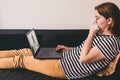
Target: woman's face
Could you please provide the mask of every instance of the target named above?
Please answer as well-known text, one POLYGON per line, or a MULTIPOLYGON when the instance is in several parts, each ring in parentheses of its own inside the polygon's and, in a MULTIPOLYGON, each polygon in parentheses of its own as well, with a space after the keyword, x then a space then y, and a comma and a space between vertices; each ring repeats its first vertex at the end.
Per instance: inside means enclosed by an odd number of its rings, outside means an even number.
POLYGON ((103 31, 108 27, 108 23, 106 18, 99 14, 97 10, 95 10, 95 14, 96 22, 100 30, 103 31))

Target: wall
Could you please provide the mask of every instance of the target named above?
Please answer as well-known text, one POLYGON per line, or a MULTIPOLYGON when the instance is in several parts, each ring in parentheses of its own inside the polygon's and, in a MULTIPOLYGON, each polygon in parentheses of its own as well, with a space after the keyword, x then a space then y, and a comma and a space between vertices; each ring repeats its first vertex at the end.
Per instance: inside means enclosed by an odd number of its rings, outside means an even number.
POLYGON ((88 29, 92 19, 93 19, 94 15, 94 6, 100 4, 100 3, 109 1, 113 2, 119 6, 120 8, 120 0, 0 0, 0 29, 25 29, 34 28, 32 27, 39 29, 88 29))

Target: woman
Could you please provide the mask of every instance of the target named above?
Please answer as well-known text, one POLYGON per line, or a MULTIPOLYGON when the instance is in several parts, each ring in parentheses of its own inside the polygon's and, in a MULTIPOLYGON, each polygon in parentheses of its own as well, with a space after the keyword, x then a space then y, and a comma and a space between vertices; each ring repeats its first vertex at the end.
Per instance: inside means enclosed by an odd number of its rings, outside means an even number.
POLYGON ((119 35, 120 29, 120 13, 119 9, 115 4, 108 2, 106 2, 95 7, 95 16, 96 20, 95 21, 91 27, 89 31, 88 37, 86 39, 81 45, 73 48, 64 46, 65 45, 59 45, 56 47, 56 51, 62 49, 63 53, 63 54, 60 60, 52 59, 53 60, 49 59, 44 60, 34 59, 34 58, 30 49, 13 50, 10 50, 0 51, 0 68, 6 69, 15 68, 22 68, 34 71, 48 75, 54 77, 66 79, 72 79, 81 78, 92 75, 103 69, 108 66, 110 62, 114 59, 119 52, 120 50, 120 33, 119 35), (96 25, 97 23, 98 27, 96 25))

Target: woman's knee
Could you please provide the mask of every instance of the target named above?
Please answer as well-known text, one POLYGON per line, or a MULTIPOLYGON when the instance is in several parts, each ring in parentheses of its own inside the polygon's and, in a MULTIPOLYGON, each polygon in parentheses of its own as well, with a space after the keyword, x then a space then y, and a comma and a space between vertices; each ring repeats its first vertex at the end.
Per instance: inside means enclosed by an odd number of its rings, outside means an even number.
POLYGON ((18 49, 18 53, 26 56, 31 56, 32 54, 32 53, 31 49, 28 48, 24 48, 19 50, 18 49))
POLYGON ((25 55, 21 54, 20 54, 17 56, 13 57, 14 68, 24 68, 25 65, 24 62, 25 55))

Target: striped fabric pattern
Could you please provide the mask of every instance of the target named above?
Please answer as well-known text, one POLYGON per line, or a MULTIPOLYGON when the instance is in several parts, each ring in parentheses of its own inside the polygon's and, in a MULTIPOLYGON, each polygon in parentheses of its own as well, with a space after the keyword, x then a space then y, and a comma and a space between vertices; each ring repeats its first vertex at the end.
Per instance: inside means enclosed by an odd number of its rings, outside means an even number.
POLYGON ((95 74, 95 73, 104 68, 110 63, 110 61, 114 59, 117 54, 118 54, 120 50, 119 51, 120 45, 120 38, 116 36, 110 36, 96 35, 94 38, 92 45, 92 47, 97 46, 101 52, 105 57, 105 58, 106 59, 102 60, 96 62, 84 64, 82 64, 79 62, 79 58, 82 46, 83 46, 84 42, 79 46, 75 47, 71 50, 69 51, 63 52, 63 55, 61 59, 60 60, 62 67, 65 73, 67 78, 70 79, 74 79, 81 78, 95 74))

